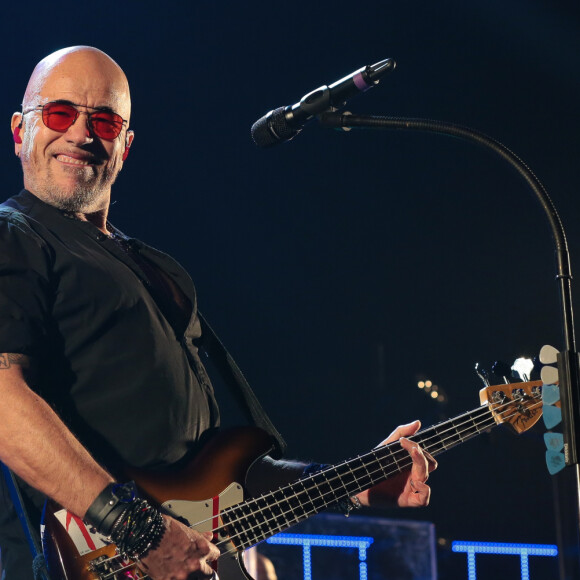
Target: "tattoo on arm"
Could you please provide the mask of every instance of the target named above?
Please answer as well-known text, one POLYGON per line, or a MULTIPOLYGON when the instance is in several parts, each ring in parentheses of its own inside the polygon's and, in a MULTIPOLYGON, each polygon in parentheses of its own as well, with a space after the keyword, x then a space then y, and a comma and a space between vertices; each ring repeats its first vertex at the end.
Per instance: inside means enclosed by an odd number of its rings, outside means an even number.
POLYGON ((27 370, 30 366, 30 358, 26 355, 21 354, 17 353, 0 353, 0 370, 4 370, 10 368, 14 365, 18 365, 27 370))

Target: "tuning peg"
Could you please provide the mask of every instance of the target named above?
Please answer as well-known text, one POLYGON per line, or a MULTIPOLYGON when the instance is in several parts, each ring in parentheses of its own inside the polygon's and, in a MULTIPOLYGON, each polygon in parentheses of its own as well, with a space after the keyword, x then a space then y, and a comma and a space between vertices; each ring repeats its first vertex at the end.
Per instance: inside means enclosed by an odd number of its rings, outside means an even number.
POLYGON ((497 376, 503 378, 505 383, 507 384, 511 381, 507 378, 511 376, 511 369, 509 365, 502 361, 496 361, 492 367, 492 372, 497 376))
POLYGON ((550 385, 554 384, 558 382, 558 368, 550 366, 545 366, 541 368, 540 377, 544 385, 550 385))
POLYGON ((553 364, 557 362, 557 356, 559 352, 555 347, 548 345, 544 345, 540 350, 539 359, 542 364, 553 364))
POLYGON ((528 358, 521 357, 515 360, 511 368, 512 376, 517 375, 523 381, 529 381, 530 379, 531 373, 534 368, 534 364, 532 360, 528 358))
POLYGON ((490 386, 490 382, 488 378, 487 377, 487 373, 485 369, 481 368, 479 363, 477 362, 476 361, 475 367, 475 371, 478 376, 484 384, 485 388, 490 386))

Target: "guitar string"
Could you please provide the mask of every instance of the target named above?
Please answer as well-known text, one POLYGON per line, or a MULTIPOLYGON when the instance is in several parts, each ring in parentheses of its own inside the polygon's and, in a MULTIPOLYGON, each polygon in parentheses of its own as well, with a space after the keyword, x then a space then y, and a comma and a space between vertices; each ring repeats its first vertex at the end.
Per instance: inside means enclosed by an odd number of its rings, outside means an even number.
MULTIPOLYGON (((378 468, 371 472, 368 471, 364 465, 355 468, 355 470, 364 469, 364 475, 358 479, 370 478, 372 486, 372 479, 382 472, 381 479, 386 479, 412 465, 412 461, 409 457, 407 452, 403 449, 398 449, 395 454, 404 456, 403 458, 396 459, 391 451, 391 457, 397 465, 396 469, 390 472, 386 473, 380 464, 378 468)), ((265 526, 272 522, 276 523, 276 527, 280 527, 279 521, 282 517, 288 521, 287 514, 292 514, 294 522, 291 524, 287 521, 283 528, 291 526, 300 521, 300 517, 304 520, 304 514, 303 514, 297 518, 291 506, 290 509, 280 514, 276 514, 272 517, 261 522, 254 526, 251 526, 242 531, 237 533, 218 543, 216 545, 220 545, 228 542, 234 538, 238 538, 244 543, 241 538, 245 533, 247 537, 254 529, 265 526)), ((431 442, 436 437, 431 437, 421 442, 421 445, 427 450, 429 449, 429 445, 439 445, 443 444, 441 449, 445 449, 445 441, 449 441, 452 437, 445 439, 441 438, 440 435, 445 433, 445 430, 440 434, 436 434, 440 441, 431 442)), ((491 413, 487 413, 487 418, 475 425, 474 419, 472 419, 473 423, 470 427, 472 430, 474 426, 479 429, 483 430, 496 424, 494 419, 491 413)), ((330 491, 319 496, 324 502, 324 497, 332 496, 332 501, 326 503, 325 507, 337 501, 334 491, 330 489, 330 491)), ((249 519, 247 515, 242 514, 242 516, 238 518, 226 523, 226 527, 229 525, 234 525, 240 522, 249 519)), ((314 487, 308 489, 304 489, 294 494, 295 497, 301 494, 306 495, 312 504, 307 492, 316 490, 317 486, 315 483, 314 487)), ((325 480, 323 483, 331 483, 336 480, 341 480, 341 475, 336 475, 325 480)), ((383 452, 380 455, 385 455, 384 450, 393 444, 390 444, 374 450, 366 455, 369 455, 377 451, 383 452)), ((278 505, 284 502, 288 502, 293 496, 288 496, 281 500, 277 500, 273 505, 278 505)), ((271 505, 266 508, 260 508, 254 511, 251 515, 264 511, 264 509, 271 510, 271 505)), ((334 470, 345 464, 340 464, 328 468, 328 472, 334 470)), ((225 510, 222 514, 226 512, 234 512, 237 506, 233 506, 225 510)), ((367 484, 361 487, 358 482, 354 482, 357 486, 359 491, 368 487, 367 484)), ((302 483, 306 483, 309 479, 323 472, 320 472, 302 481, 302 483)), ((265 499, 266 495, 272 495, 277 492, 272 492, 256 499, 265 499)), ((516 410, 509 418, 516 416, 520 413, 516 410)), ((252 500, 247 503, 257 503, 257 500, 252 500)), ((466 428, 463 433, 469 432, 469 428, 466 428)), ((225 553, 229 553, 237 551, 235 549, 225 553)), ((506 406, 513 404, 513 401, 506 404, 506 406)), ((454 436, 461 435, 458 431, 454 436)), ((219 527, 212 531, 217 531, 221 528, 219 527)), ((379 459, 375 459, 376 463, 379 463, 379 459)), ((347 495, 352 495, 352 492, 348 492, 347 495)), ((206 522, 212 518, 207 518, 206 522)), ((534 408, 534 406, 530 406, 529 408, 534 408)), ((418 432, 415 436, 420 435, 418 432)), ((345 484, 342 486, 346 489, 345 484)), ((504 416, 504 422, 506 419, 504 416)), ((395 444, 398 442, 392 442, 395 444)), ((300 481, 299 479, 296 483, 300 481)), ((198 522, 198 524, 203 522, 198 522)), ((451 429, 446 430, 450 431, 451 429)))
MULTIPOLYGON (((475 435, 487 428, 496 425, 494 417, 489 406, 484 405, 481 407, 463 414, 452 420, 453 424, 467 416, 467 420, 462 423, 456 424, 438 433, 434 430, 441 424, 432 426, 425 429, 423 433, 430 431, 435 431, 435 435, 419 442, 426 451, 432 446, 439 445, 443 447, 438 452, 446 448, 445 442, 462 435, 457 429, 468 424, 462 433, 467 433, 475 427, 478 431, 475 435), (453 434, 445 439, 441 437, 451 431, 456 431, 453 434), (483 420, 478 423, 474 421, 481 418, 476 415, 480 415, 483 420), (488 426, 485 422, 489 422, 488 426)), ((380 458, 376 458, 372 461, 379 463, 381 459, 385 459, 387 456, 386 450, 390 453, 392 459, 397 466, 395 470, 385 473, 382 466, 370 473, 363 464, 354 470, 362 470, 366 471, 360 479, 367 477, 371 478, 382 472, 381 479, 387 479, 412 465, 412 461, 406 451, 400 448, 393 452, 392 447, 396 446, 397 440, 386 445, 374 449, 366 454, 354 459, 361 459, 366 456, 379 454, 385 456, 380 458), (402 455, 402 460, 396 458, 395 455, 402 455), (399 463, 403 463, 402 467, 399 463)), ((234 538, 240 538, 242 534, 247 534, 259 526, 263 526, 273 521, 275 522, 281 518, 287 519, 285 515, 294 513, 291 507, 290 509, 260 523, 256 526, 252 526, 241 532, 228 537, 227 539, 216 543, 218 547, 229 542, 234 538)), ((502 414, 508 410, 508 407, 517 403, 517 401, 510 400, 510 401, 496 405, 493 410, 497 414, 502 414), (497 412, 503 406, 504 410, 497 412)), ((303 484, 307 482, 312 483, 312 479, 320 475, 325 472, 319 472, 288 485, 292 486, 301 481, 303 484)), ((313 487, 305 488, 299 492, 293 494, 295 497, 299 494, 304 494, 308 496, 308 493, 317 489, 317 483, 313 487)), ((275 490, 267 493, 251 501, 247 503, 257 503, 258 499, 263 500, 279 491, 275 490)), ((323 498, 333 494, 333 501, 328 503, 323 499, 324 503, 327 503, 326 507, 336 501, 335 495, 333 489, 329 492, 323 493, 319 498, 323 498)), ((354 460, 350 459, 339 464, 334 465, 323 471, 331 471, 337 469, 354 460)), ((115 574, 129 569, 136 564, 131 564, 117 570, 113 573, 103 577, 103 580, 110 577, 115 574)), ((243 515, 229 522, 228 525, 234 525, 242 521, 247 520, 248 515, 243 515)), ((214 519, 213 517, 195 523, 191 528, 195 528, 214 519)), ((324 483, 331 483, 335 480, 341 480, 341 475, 336 475, 331 478, 325 480, 324 483)), ((288 496, 281 500, 276 500, 272 505, 279 505, 285 501, 287 502, 293 496, 288 496)), ((521 413, 516 409, 511 416, 506 417, 502 417, 503 422, 521 413)), ((236 505, 222 511, 220 515, 235 511, 236 505)), ((102 562, 109 562, 112 560, 119 559, 121 555, 115 555, 102 562)), ((260 508, 252 513, 262 512, 271 508, 270 506, 265 508, 260 508)), ((225 555, 239 551, 235 548, 220 555, 225 555)), ((533 409, 538 405, 543 404, 541 402, 531 405, 527 409, 533 409)), ((421 439, 421 432, 417 432, 413 437, 421 439)), ((361 490, 366 488, 367 486, 362 487, 355 481, 356 486, 361 490)), ((223 525, 212 530, 212 532, 218 532, 223 525)), ((146 575, 142 579, 145 580, 150 577, 146 575)), ((287 528, 295 524, 288 523, 287 528)), ((347 495, 353 494, 347 491, 347 495)), ((296 519, 295 514, 292 519, 296 519)), ((298 523, 299 519, 293 523, 298 523)), ((344 483, 343 486, 346 490, 344 483)))

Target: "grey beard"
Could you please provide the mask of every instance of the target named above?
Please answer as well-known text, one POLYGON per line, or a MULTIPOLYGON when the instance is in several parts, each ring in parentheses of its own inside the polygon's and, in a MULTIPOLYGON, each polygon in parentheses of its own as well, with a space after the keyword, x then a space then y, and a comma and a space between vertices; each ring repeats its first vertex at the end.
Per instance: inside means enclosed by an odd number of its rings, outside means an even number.
POLYGON ((84 213, 90 211, 94 211, 94 203, 99 197, 101 193, 100 189, 93 186, 83 186, 81 185, 76 187, 72 195, 64 192, 58 188, 45 190, 46 201, 58 209, 69 212, 80 213, 84 213))

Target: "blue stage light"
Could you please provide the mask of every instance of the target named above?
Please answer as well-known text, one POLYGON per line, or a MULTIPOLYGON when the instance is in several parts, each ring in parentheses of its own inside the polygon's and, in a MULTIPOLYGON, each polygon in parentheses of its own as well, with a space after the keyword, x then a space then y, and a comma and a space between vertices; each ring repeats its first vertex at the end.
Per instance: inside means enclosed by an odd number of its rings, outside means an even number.
POLYGON ((477 580, 476 567, 476 553, 507 555, 519 555, 521 566, 521 580, 530 580, 528 555, 539 556, 554 557, 558 555, 557 546, 553 545, 537 544, 526 544, 485 542, 453 541, 452 546, 452 552, 462 552, 467 554, 468 580, 477 580))
POLYGON ((359 557, 359 580, 368 580, 368 570, 366 562, 366 553, 368 548, 374 541, 372 537, 321 535, 293 534, 286 534, 280 533, 266 540, 268 544, 288 545, 295 545, 302 546, 303 554, 303 558, 304 580, 312 580, 312 572, 311 549, 312 546, 335 548, 354 548, 358 549, 359 557))

